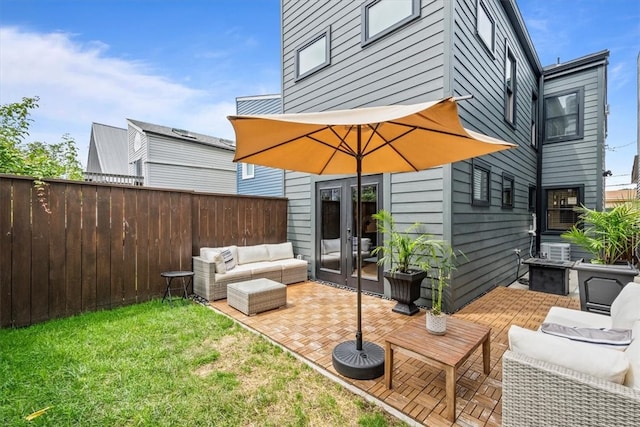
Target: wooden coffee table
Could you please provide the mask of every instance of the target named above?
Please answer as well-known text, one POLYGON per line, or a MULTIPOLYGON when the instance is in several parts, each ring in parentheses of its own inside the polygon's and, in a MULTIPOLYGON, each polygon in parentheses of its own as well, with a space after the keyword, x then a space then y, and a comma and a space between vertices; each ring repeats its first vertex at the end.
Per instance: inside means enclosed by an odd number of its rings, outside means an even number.
POLYGON ((385 337, 386 346, 385 353, 385 384, 387 388, 392 389, 393 362, 394 351, 397 350, 436 368, 444 370, 446 375, 446 390, 447 419, 455 421, 456 401, 455 387, 456 383, 456 371, 478 347, 482 344, 484 374, 490 374, 490 327, 451 317, 447 317, 447 331, 445 335, 439 336, 431 334, 426 330, 425 317, 420 316, 385 337))

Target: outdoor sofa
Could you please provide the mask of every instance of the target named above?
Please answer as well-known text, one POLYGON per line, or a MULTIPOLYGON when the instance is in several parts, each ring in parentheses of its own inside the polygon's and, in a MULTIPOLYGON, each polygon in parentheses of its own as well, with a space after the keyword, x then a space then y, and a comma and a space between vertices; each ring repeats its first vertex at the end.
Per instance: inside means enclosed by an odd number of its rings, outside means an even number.
MULTIPOLYGON (((552 306, 538 332, 511 325, 509 332, 509 349, 503 354, 502 393, 502 426, 559 426, 563 425, 598 426, 640 426, 640 283, 628 283, 611 306, 611 316, 552 306), (632 337, 629 345, 596 344, 543 333, 542 329, 553 331, 555 325, 579 328, 579 333, 601 335, 596 329, 619 329, 624 334, 630 329, 632 337)), ((576 331, 567 330, 571 336, 576 331)))
POLYGON ((194 280, 194 293, 210 301, 227 298, 227 285, 259 278, 270 279, 285 285, 298 282, 306 281, 308 277, 308 264, 306 260, 298 259, 294 256, 291 241, 277 244, 264 244, 248 246, 231 246, 216 248, 204 247, 200 249, 200 256, 193 256, 194 280))

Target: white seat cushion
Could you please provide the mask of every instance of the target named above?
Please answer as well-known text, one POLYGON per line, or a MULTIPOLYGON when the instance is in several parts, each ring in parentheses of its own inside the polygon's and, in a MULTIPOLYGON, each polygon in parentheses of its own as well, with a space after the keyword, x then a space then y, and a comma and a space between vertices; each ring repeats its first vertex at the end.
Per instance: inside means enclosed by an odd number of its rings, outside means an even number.
POLYGON ((629 370, 628 370, 625 378, 624 385, 640 390, 640 321, 636 321, 632 328, 632 333, 633 339, 631 343, 626 349, 625 354, 629 362, 629 370))
POLYGON ((293 250, 291 242, 286 242, 279 244, 267 244, 265 245, 267 249, 269 256, 269 260, 273 261, 293 258, 293 250))
POLYGON ((640 283, 631 282, 624 286, 620 293, 613 302, 610 310, 613 328, 622 329, 631 329, 636 321, 640 320, 640 283))
POLYGON ((549 311, 543 323, 554 323, 570 327, 593 328, 612 328, 611 323, 611 317, 605 315, 577 310, 553 306, 549 311))
POLYGON ((629 369, 629 361, 624 352, 608 349, 596 344, 577 342, 512 325, 509 330, 509 346, 512 351, 527 355, 533 358, 607 380, 618 384, 622 384, 629 369))
POLYGON ((245 246, 239 246, 237 249, 238 256, 237 259, 238 264, 245 264, 252 263, 256 262, 269 261, 269 254, 266 245, 262 244, 261 245, 245 246))

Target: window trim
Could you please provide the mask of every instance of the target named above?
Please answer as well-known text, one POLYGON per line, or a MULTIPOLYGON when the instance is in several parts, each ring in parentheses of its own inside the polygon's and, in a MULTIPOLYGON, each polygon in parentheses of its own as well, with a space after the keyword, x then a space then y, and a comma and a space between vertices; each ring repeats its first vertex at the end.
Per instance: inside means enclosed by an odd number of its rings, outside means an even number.
MULTIPOLYGON (((584 184, 570 184, 564 185, 543 187, 543 225, 542 223, 543 230, 543 234, 552 235, 559 235, 567 230, 549 229, 548 219, 549 213, 549 209, 548 202, 549 196, 548 192, 551 191, 567 189, 574 189, 577 193, 577 201, 575 206, 582 206, 584 203, 584 184)), ((576 225, 580 226, 579 221, 576 221, 576 225)))
POLYGON ((545 96, 543 102, 543 131, 544 135, 543 140, 543 144, 576 140, 584 138, 584 87, 580 87, 558 92, 556 92, 545 96), (577 96, 578 105, 577 108, 577 116, 576 135, 565 135, 553 137, 547 137, 547 100, 551 98, 555 98, 567 95, 574 94, 574 92, 577 96))
POLYGON ((471 202, 472 206, 491 206, 491 166, 487 163, 478 159, 473 159, 472 162, 471 185, 471 202), (487 181, 487 199, 479 199, 475 198, 474 187, 475 189, 475 170, 478 169, 486 173, 487 181))
POLYGON ((489 54, 494 57, 495 53, 496 37, 496 22, 494 18, 484 0, 477 0, 476 5, 476 15, 475 30, 477 38, 480 39, 482 44, 489 54), (488 42, 483 36, 479 30, 480 15, 479 13, 481 7, 484 11, 484 12, 491 24, 491 46, 489 46, 488 42))
POLYGON ((305 78, 330 65, 331 63, 331 27, 329 26, 324 30, 309 39, 295 50, 295 76, 296 74, 295 82, 305 78), (300 64, 300 52, 322 39, 322 38, 326 38, 325 51, 325 61, 310 69, 302 74, 301 75, 299 70, 300 64))
POLYGON ((372 43, 382 38, 413 21, 417 19, 421 16, 420 0, 410 0, 412 3, 412 13, 408 16, 395 23, 373 36, 368 36, 369 19, 368 10, 383 0, 370 0, 370 1, 363 3, 361 7, 361 46, 363 47, 372 43))
POLYGON ((242 163, 242 179, 251 179, 255 177, 255 166, 254 164, 242 163), (251 166, 251 173, 249 173, 249 170, 251 166))
POLYGON ((513 175, 503 172, 502 175, 501 201, 501 207, 504 209, 513 209, 515 202, 515 180, 513 175), (511 183, 511 199, 510 203, 505 203, 505 181, 511 183))
POLYGON ((531 212, 535 213, 536 211, 537 199, 537 186, 532 184, 529 185, 528 200, 528 211, 531 212))
POLYGON ((536 149, 538 148, 539 122, 539 115, 538 113, 539 109, 538 98, 538 94, 533 90, 531 100, 531 112, 530 135, 530 143, 533 148, 536 149))
POLYGON ((517 60, 514 52, 505 39, 505 56, 504 79, 504 118, 506 122, 514 128, 516 127, 517 107, 517 60), (507 85, 507 67, 510 59, 511 61, 512 85, 507 85), (511 110, 511 117, 509 117, 509 113, 511 110))

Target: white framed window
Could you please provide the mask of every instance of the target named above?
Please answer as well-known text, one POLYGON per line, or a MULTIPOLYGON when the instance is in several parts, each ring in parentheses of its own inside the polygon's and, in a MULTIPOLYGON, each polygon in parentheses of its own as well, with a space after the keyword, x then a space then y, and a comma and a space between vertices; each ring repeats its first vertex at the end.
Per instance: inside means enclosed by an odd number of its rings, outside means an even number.
POLYGON ((476 30, 477 34, 489 51, 489 52, 493 54, 495 50, 495 20, 491 15, 487 6, 483 0, 478 0, 476 10, 477 10, 476 17, 476 30))
POLYGON ((249 179, 254 178, 255 174, 255 165, 246 163, 242 163, 242 179, 249 179))
POLYGON ((582 138, 583 134, 582 112, 584 100, 583 89, 575 89, 570 91, 555 94, 545 97, 544 102, 544 143, 564 141, 582 138))
POLYGON ((299 79, 307 76, 329 65, 330 63, 330 28, 328 28, 312 38, 296 50, 296 78, 299 79))
POLYGON ((490 185, 491 167, 486 163, 477 159, 472 159, 472 175, 471 179, 472 193, 472 205, 479 206, 490 206, 490 185))
POLYGON ((517 63, 513 52, 507 45, 505 59, 505 87, 504 91, 505 103, 505 120, 511 125, 515 126, 516 120, 516 101, 517 63))
POLYGON ((420 0, 372 0, 362 4, 361 15, 362 28, 361 32, 362 45, 367 44, 384 36, 394 31, 420 16, 420 0))

